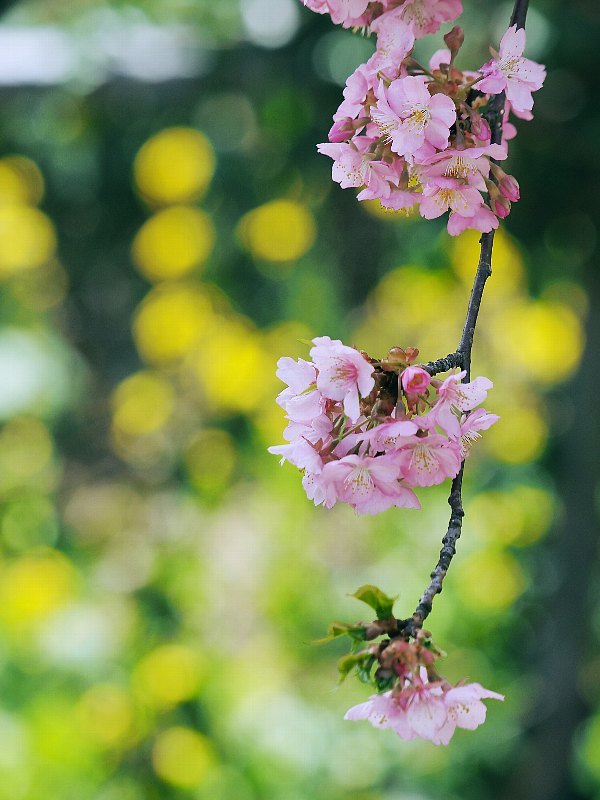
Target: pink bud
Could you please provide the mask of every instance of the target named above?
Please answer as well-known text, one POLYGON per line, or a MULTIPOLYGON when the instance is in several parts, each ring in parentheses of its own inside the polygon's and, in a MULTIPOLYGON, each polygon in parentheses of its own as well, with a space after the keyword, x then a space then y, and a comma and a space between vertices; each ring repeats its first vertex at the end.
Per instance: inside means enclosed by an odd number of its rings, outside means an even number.
POLYGON ((412 366, 404 370, 401 377, 402 386, 407 395, 412 395, 423 394, 427 389, 431 381, 431 377, 428 372, 422 368, 417 366, 412 366))
POLYGON ((490 195, 490 206, 495 215, 500 219, 506 218, 509 214, 511 209, 511 202, 499 193, 496 196, 490 195))
POLYGON ((453 56, 459 51, 464 41, 464 34, 462 29, 458 26, 454 26, 451 31, 444 36, 444 41, 451 52, 453 56))
POLYGON ((335 121, 328 134, 329 142, 334 143, 339 143, 347 141, 353 136, 355 131, 353 123, 350 118, 335 121))
POLYGON ((513 176, 504 173, 504 174, 499 183, 499 187, 504 197, 513 202, 518 201, 520 197, 520 193, 519 184, 513 176))

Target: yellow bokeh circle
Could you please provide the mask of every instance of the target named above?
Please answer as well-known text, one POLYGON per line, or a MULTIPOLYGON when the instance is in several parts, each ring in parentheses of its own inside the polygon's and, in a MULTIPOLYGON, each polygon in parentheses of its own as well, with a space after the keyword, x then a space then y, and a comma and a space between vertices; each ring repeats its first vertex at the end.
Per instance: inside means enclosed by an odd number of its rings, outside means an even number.
POLYGON ((131 697, 122 687, 112 684, 97 684, 86 691, 79 701, 76 707, 76 714, 82 731, 101 745, 108 747, 118 745, 127 740, 131 731, 134 717, 134 710, 131 697))
POLYGON ((146 701, 158 708, 166 708, 186 700, 194 696, 199 684, 201 673, 200 661, 197 653, 190 648, 182 645, 168 644, 157 648, 145 656, 137 666, 134 672, 134 681, 146 701))
POLYGON ((269 388, 263 377, 272 370, 273 362, 263 347, 260 335, 243 317, 233 318, 222 317, 212 327, 203 340, 202 345, 193 355, 190 361, 190 366, 197 376, 206 399, 215 410, 246 413, 259 409, 262 405, 269 388))
POLYGON ((282 199, 267 203, 248 212, 241 220, 238 229, 238 233, 243 244, 256 258, 273 262, 284 262, 296 260, 305 254, 313 245, 316 237, 316 226, 313 216, 306 206, 294 201, 282 199))
POLYGON ((133 324, 133 331, 136 344, 141 357, 149 363, 163 365, 181 358, 191 350, 211 324, 213 320, 212 304, 205 294, 196 288, 182 284, 165 284, 156 288, 148 294, 136 313, 133 324))
POLYGON ((27 157, 14 155, 6 157, 0 160, 0 205, 9 205, 13 204, 36 205, 41 201, 44 193, 44 179, 37 165, 27 157))
POLYGON ((200 198, 205 192, 214 174, 215 160, 213 148, 205 135, 195 129, 184 127, 166 128, 149 139, 138 152, 134 164, 134 181, 141 195, 153 204, 164 205, 192 202, 200 198))
POLYGON ((140 436, 155 432, 164 426, 173 411, 175 403, 175 394, 170 382, 162 375, 148 371, 143 371, 128 377, 119 385, 112 395, 111 402, 113 410, 113 425, 116 432, 131 436, 140 436))
POLYGON ((179 206, 162 210, 153 215, 142 227, 134 239, 132 251, 134 261, 142 273, 153 281, 182 278, 198 267, 204 264, 212 252, 215 241, 214 227, 209 216, 199 209, 183 206, 179 206))
MULTIPOLYGON (((492 260, 493 290, 492 294, 509 294, 521 290, 524 282, 524 264, 518 248, 511 238, 500 228, 495 234, 492 260)), ((451 242, 451 261, 453 269, 460 278, 468 285, 472 284, 480 255, 480 244, 481 234, 477 231, 471 229, 466 231, 451 242)))
POLYGON ((487 452, 500 461, 509 464, 518 464, 531 462, 539 456, 545 446, 548 435, 547 425, 540 413, 533 408, 522 406, 510 406, 501 416, 501 421, 485 433, 485 441, 487 452))
POLYGON ((500 611, 510 606, 526 588, 526 580, 520 565, 510 553, 490 550, 471 553, 457 564, 454 580, 454 584, 463 604, 472 610, 483 615, 487 612, 500 611))
POLYGON ((160 733, 155 742, 152 753, 152 762, 156 774, 166 782, 178 787, 186 789, 194 788, 200 785, 207 776, 215 761, 213 748, 207 738, 191 729, 177 726, 168 729, 160 733))
POLYGON ((55 252, 56 246, 56 238, 53 225, 46 215, 37 209, 24 205, 8 205, 0 207, 0 277, 15 274, 23 270, 32 269, 42 265, 51 259, 55 252))
POLYGON ((493 327, 492 334, 499 342, 501 337, 503 349, 512 362, 523 368, 532 378, 546 385, 550 385, 565 380, 574 371, 580 360, 584 344, 584 336, 581 324, 577 316, 569 306, 555 301, 538 301, 515 303, 496 316, 492 323, 493 327))
POLYGON ((74 567, 64 555, 54 550, 50 550, 37 553, 32 553, 10 563, 0 574, 0 619, 10 626, 16 626, 34 624, 42 621, 49 615, 67 603, 73 597, 77 581, 74 567))
POLYGON ((207 429, 199 432, 192 438, 185 451, 184 459, 190 482, 200 490, 209 492, 218 491, 226 487, 229 483, 236 464, 236 451, 233 441, 227 432, 219 429, 207 429))

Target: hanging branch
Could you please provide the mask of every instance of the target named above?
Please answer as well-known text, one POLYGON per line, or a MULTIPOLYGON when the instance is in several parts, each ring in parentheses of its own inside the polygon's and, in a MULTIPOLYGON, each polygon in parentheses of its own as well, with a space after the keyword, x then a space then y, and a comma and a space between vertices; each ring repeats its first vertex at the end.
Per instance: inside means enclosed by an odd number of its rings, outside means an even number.
MULTIPOLYGON (((442 591, 443 582, 456 551, 456 544, 461 535, 464 512, 462 504, 462 486, 464 467, 464 460, 460 470, 453 480, 448 501, 451 508, 451 513, 447 531, 443 539, 438 561, 430 577, 430 582, 424 591, 414 612, 410 618, 398 621, 398 636, 414 636, 422 627, 425 620, 431 612, 434 597, 442 591)), ((462 335, 456 351, 443 358, 423 366, 432 375, 457 367, 466 371, 465 382, 470 382, 471 356, 477 321, 486 282, 491 275, 491 261, 494 237, 493 231, 482 234, 480 241, 480 255, 468 306, 462 335)), ((490 125, 492 143, 501 143, 505 96, 504 92, 494 96, 485 115, 490 125)), ((524 29, 529 0, 516 0, 509 25, 524 29)))

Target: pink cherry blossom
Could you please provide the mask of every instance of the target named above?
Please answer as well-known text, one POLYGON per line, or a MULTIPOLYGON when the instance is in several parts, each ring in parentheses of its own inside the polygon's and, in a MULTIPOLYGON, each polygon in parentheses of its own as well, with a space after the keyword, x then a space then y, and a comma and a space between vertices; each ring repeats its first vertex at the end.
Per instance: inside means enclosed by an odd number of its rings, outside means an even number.
POLYGON ((301 470, 305 469, 314 474, 320 474, 323 467, 323 461, 316 448, 306 439, 301 437, 287 444, 272 446, 268 448, 268 452, 281 456, 281 465, 288 461, 301 470))
POLYGON ((323 469, 323 479, 334 484, 338 498, 352 506, 358 513, 375 514, 394 506, 401 507, 420 508, 420 503, 412 490, 398 482, 398 468, 390 457, 382 456, 375 458, 356 455, 349 455, 337 461, 328 462, 323 469))
POLYGON ((457 120, 454 102, 444 94, 431 95, 427 88, 427 80, 422 76, 407 76, 393 81, 387 89, 382 82, 375 93, 378 99, 377 106, 372 111, 372 117, 394 152, 412 159, 424 145, 428 144, 432 148, 444 149, 448 146, 450 126, 457 120))
POLYGON ((485 77, 476 85, 480 91, 495 94, 505 91, 508 100, 515 111, 526 112, 531 111, 533 104, 532 91, 540 89, 543 84, 546 74, 545 68, 540 64, 523 57, 526 40, 525 30, 515 25, 508 29, 502 38, 498 57, 487 62, 480 70, 485 77))
POLYGON ((375 160, 375 156, 371 151, 372 140, 365 136, 358 136, 348 143, 324 143, 317 146, 319 152, 334 159, 332 170, 332 179, 344 188, 365 186, 372 196, 385 198, 391 195, 394 183, 398 184, 399 178, 397 170, 394 165, 387 162, 375 160))
POLYGON ((425 181, 435 177, 444 177, 464 181, 482 191, 486 191, 485 178, 489 176, 490 166, 489 158, 500 160, 506 159, 508 154, 506 147, 496 144, 490 144, 481 146, 463 149, 449 148, 433 155, 416 168, 416 173, 424 177, 425 181))
POLYGON ((489 413, 484 409, 480 408, 467 415, 462 417, 460 424, 461 435, 460 436, 460 443, 462 458, 466 458, 472 445, 481 437, 479 431, 488 429, 499 420, 499 416, 495 414, 489 413))
POLYGON ((314 11, 321 14, 329 13, 333 22, 337 24, 345 22, 350 19, 361 16, 365 12, 370 0, 303 0, 304 4, 309 8, 314 11))
POLYGON ((460 383, 466 374, 465 370, 448 376, 437 389, 438 399, 428 416, 445 430, 449 436, 458 439, 461 435, 460 424, 455 412, 470 411, 486 399, 488 390, 493 387, 493 383, 487 378, 479 377, 466 384, 460 383))
POLYGON ((462 13, 462 0, 406 0, 400 8, 402 20, 411 27, 416 38, 421 38, 426 35, 437 32, 441 24, 455 19, 462 13))
POLYGON ((375 73, 382 71, 386 73, 389 78, 397 77, 398 69, 404 59, 413 50, 415 38, 412 28, 403 21, 404 8, 397 8, 382 15, 372 23, 371 28, 377 35, 377 48, 375 53, 368 62, 369 66, 375 73), (393 75, 390 70, 394 71, 393 75))
MULTIPOLYGON (((414 191, 392 188, 388 197, 380 198, 380 203, 383 208, 394 210, 408 209, 420 204, 422 198, 421 194, 414 191)), ((374 197, 369 198, 364 190, 360 194, 364 196, 358 199, 375 199, 374 197)))
POLYGON ((394 453, 394 461, 399 467, 401 476, 405 478, 408 485, 425 487, 439 484, 448 478, 453 478, 459 473, 461 462, 461 454, 459 446, 441 434, 430 433, 426 436, 413 438, 412 442, 406 444, 394 453))
POLYGON ((355 349, 344 345, 338 340, 332 340, 328 337, 319 337, 313 340, 314 345, 310 353, 317 370, 317 387, 325 397, 334 400, 343 401, 344 411, 351 421, 357 420, 360 414, 359 397, 367 397, 374 387, 373 366, 355 349))
MULTIPOLYGON (((398 717, 405 717, 405 712, 399 704, 391 691, 385 693, 372 695, 367 701, 352 707, 345 714, 344 719, 352 721, 368 720, 374 727, 383 728, 388 728, 398 721, 398 717)), ((414 734, 411 736, 406 736, 401 738, 415 738, 414 734)))
POLYGON ((420 214, 427 219, 433 219, 439 217, 449 209, 463 217, 474 217, 484 200, 479 190, 454 178, 440 177, 434 177, 429 179, 423 190, 423 197, 420 204, 420 214))
POLYGON ((295 360, 289 357, 283 357, 278 360, 276 375, 282 382, 286 383, 293 394, 299 394, 305 390, 316 381, 316 371, 313 364, 303 359, 295 360))
POLYGON ((358 445, 363 444, 358 453, 362 455, 369 451, 373 454, 393 450, 412 440, 417 432, 418 428, 414 422, 408 420, 388 421, 366 431, 352 433, 344 437, 339 444, 335 447, 334 454, 340 458, 346 455, 358 445))
POLYGON ((436 682, 431 683, 416 679, 413 687, 402 690, 402 701, 405 705, 406 713, 406 721, 411 732, 417 737, 431 741, 435 744, 448 744, 453 732, 442 734, 442 730, 447 727, 448 713, 444 700, 444 693, 440 683, 436 682))
POLYGON ((456 727, 470 730, 474 730, 486 720, 486 705, 480 701, 487 698, 504 701, 504 696, 500 694, 486 689, 476 682, 463 685, 455 687, 446 692, 444 696, 444 701, 448 711, 448 719, 452 721, 456 727))
POLYGON ((346 118, 355 119, 364 112, 364 103, 369 92, 374 90, 379 81, 376 72, 369 63, 365 64, 361 64, 348 78, 343 93, 344 99, 334 116, 334 120, 338 121, 346 118))
POLYGON ((449 743, 457 727, 470 730, 474 730, 485 721, 487 708, 481 700, 486 699, 505 700, 503 695, 486 689, 476 682, 448 688, 448 684, 440 682, 428 682, 425 671, 421 669, 421 677, 414 676, 412 683, 405 686, 399 693, 397 689, 377 695, 372 695, 368 700, 349 709, 343 719, 354 721, 367 720, 376 728, 391 728, 401 739, 410 740, 418 737, 430 741, 436 745, 449 743))
POLYGON ((487 233, 498 228, 498 219, 486 205, 482 204, 473 216, 468 217, 464 216, 457 212, 451 213, 448 220, 447 229, 449 234, 453 236, 458 235, 467 229, 474 229, 483 233, 487 233))
POLYGON ((417 366, 410 366, 402 372, 401 380, 402 386, 405 392, 410 395, 421 394, 425 393, 431 381, 431 377, 429 373, 421 367, 417 366))
POLYGON ((314 502, 315 506, 322 505, 326 508, 330 509, 334 506, 338 498, 336 492, 334 483, 327 480, 322 471, 316 472, 311 472, 307 469, 302 479, 302 484, 308 498, 314 502))

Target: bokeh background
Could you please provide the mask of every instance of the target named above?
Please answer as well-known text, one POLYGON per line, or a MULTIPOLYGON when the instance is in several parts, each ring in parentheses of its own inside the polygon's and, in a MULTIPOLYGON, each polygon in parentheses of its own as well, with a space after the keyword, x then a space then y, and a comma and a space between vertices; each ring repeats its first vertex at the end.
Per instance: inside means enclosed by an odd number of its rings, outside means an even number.
MULTIPOLYGON (((454 681, 466 675, 507 696, 477 733, 459 731, 448 748, 398 740, 391 732, 341 720, 347 707, 367 698, 369 689, 351 680, 338 687, 335 664, 344 645, 313 646, 332 619, 355 621, 365 610, 347 594, 369 581, 398 596, 398 615, 410 614, 437 555, 447 521, 446 486, 422 492, 423 509, 359 518, 346 508, 316 509, 305 499, 297 472, 265 451, 283 438, 275 364, 281 355, 306 355, 305 340, 325 333, 382 355, 392 345, 419 346, 424 360, 445 355, 457 342, 477 255, 477 235, 449 239, 442 224, 385 212, 331 183, 329 160, 317 155, 347 76, 372 51, 372 44, 303 9, 298 0, 23 0, 1 5, 0 48, 0 800, 443 800, 600 798, 600 619, 597 527, 600 284, 596 275, 600 123, 596 78, 600 15, 596 2, 536 1, 530 13, 528 55, 549 65, 548 85, 536 96, 535 121, 521 125, 509 159, 524 196, 499 232, 474 355, 474 371, 496 382, 487 407, 502 416, 467 464, 465 537, 428 625, 448 655, 443 672, 454 681)), ((507 25, 511 4, 466 0, 464 67, 480 65, 507 25)), ((441 45, 437 36, 422 42, 423 58, 441 45)))

